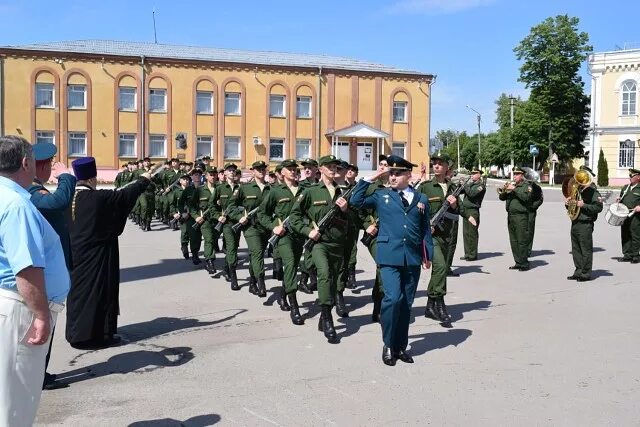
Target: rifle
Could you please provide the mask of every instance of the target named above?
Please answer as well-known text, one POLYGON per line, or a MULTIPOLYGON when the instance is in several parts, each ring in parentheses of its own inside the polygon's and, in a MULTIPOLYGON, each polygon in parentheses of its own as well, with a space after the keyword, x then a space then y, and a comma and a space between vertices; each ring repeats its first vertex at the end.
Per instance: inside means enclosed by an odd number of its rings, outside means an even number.
MULTIPOLYGON (((166 165, 162 165, 156 169, 151 175, 150 177, 150 181, 156 176, 167 168, 167 166, 166 165)), ((120 191, 137 182, 138 180, 136 179, 114 190, 116 191, 120 191)))
MULTIPOLYGON (((226 222, 227 221, 223 222, 225 223, 218 221, 214 228, 214 229, 221 237, 223 227, 226 222)), ((228 215, 224 210, 221 216, 225 218, 225 220, 228 219, 228 215)))
MULTIPOLYGON (((272 235, 268 240, 265 251, 265 254, 268 253, 269 249, 270 248, 274 250, 280 238, 284 236, 284 235, 282 235, 272 234, 272 235)), ((290 232, 289 226, 290 222, 290 218, 289 216, 282 222, 282 226, 285 230, 285 236, 286 234, 290 232)))
MULTIPOLYGON (((331 223, 340 210, 340 207, 334 204, 330 210, 321 218, 317 225, 317 229, 321 235, 331 227, 331 223)), ((304 243, 303 248, 305 250, 310 251, 317 242, 310 238, 304 243)), ((355 186, 338 196, 347 200, 348 200, 355 186)))
MULTIPOLYGON (((369 246, 373 240, 374 239, 375 239, 377 235, 375 236, 368 233, 365 230, 361 239, 360 242, 367 247, 369 247, 369 246)), ((376 218, 373 225, 377 226, 379 222, 379 218, 376 218)))
MULTIPOLYGON (((459 219, 457 215, 450 214, 447 212, 451 204, 445 197, 445 199, 441 207, 431 219, 430 224, 432 228, 438 227, 442 230, 443 229, 442 222, 446 219, 450 219, 456 221, 459 219)), ((469 181, 472 177, 468 177, 464 182, 458 186, 451 196, 458 197, 464 188, 464 187, 469 181)))
MULTIPOLYGON (((245 215, 248 220, 253 218, 257 213, 259 209, 259 206, 250 211, 245 215)), ((247 224, 243 224, 239 222, 232 226, 232 231, 233 229, 234 233, 239 231, 247 224)))
MULTIPOLYGON (((192 228, 195 230, 199 230, 202 224, 200 224, 196 222, 196 223, 193 224, 192 228)), ((209 208, 202 212, 203 213, 199 216, 203 217, 209 212, 210 208, 209 208)))

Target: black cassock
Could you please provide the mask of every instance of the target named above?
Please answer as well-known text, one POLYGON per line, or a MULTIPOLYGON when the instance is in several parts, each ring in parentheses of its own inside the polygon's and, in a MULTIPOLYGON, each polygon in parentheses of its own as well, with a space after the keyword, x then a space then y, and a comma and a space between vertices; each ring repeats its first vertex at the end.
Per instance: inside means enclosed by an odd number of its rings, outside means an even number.
POLYGON ((119 285, 120 281, 118 237, 123 233, 127 218, 137 199, 144 192, 150 181, 141 177, 137 182, 120 191, 104 190, 94 190, 79 184, 72 205, 72 218, 69 227, 72 257, 74 264, 71 273, 71 287, 67 299, 66 339, 71 345, 85 343, 99 344, 109 340, 117 330, 117 317, 119 313, 119 285))

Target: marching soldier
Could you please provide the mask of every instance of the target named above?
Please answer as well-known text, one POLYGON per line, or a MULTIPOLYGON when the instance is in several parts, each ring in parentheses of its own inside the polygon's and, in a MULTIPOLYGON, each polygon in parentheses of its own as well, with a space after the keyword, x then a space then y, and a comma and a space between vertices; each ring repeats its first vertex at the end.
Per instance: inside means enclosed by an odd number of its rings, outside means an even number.
POLYGON ((201 182, 202 170, 195 168, 190 171, 192 186, 186 188, 182 193, 178 201, 178 207, 179 211, 183 212, 183 217, 185 217, 185 225, 191 252, 191 258, 194 265, 198 265, 202 262, 199 257, 199 253, 202 241, 202 235, 199 227, 193 227, 197 219, 202 219, 203 213, 207 206, 208 198, 210 192, 200 184, 201 182))
POLYGON ((336 301, 338 276, 343 259, 345 232, 348 222, 347 214, 348 202, 341 196, 342 191, 337 185, 334 180, 339 161, 334 155, 328 155, 320 158, 321 181, 316 185, 308 187, 298 196, 290 214, 291 227, 296 232, 315 242, 311 250, 311 256, 317 272, 318 288, 318 294, 322 312, 319 321, 319 330, 323 331, 329 343, 339 343, 333 322, 332 308, 336 301), (323 232, 319 230, 318 225, 322 218, 334 209, 335 205, 340 210, 323 232))
POLYGON ((253 181, 239 186, 234 191, 228 205, 229 217, 234 221, 242 224, 244 234, 248 247, 250 259, 249 271, 250 275, 250 292, 256 294, 261 298, 266 297, 266 292, 264 262, 264 253, 267 241, 270 236, 269 230, 261 226, 257 219, 258 208, 269 192, 271 187, 265 181, 267 164, 263 161, 256 161, 251 166, 253 181), (248 215, 253 212, 252 216, 248 215))
POLYGON ((486 191, 486 187, 483 182, 482 177, 483 172, 478 168, 471 170, 471 179, 465 186, 463 191, 464 195, 462 202, 461 216, 464 220, 463 225, 464 255, 460 260, 473 261, 477 260, 478 248, 478 232, 480 221, 480 210, 486 191))
POLYGON ((513 169, 514 183, 509 182, 504 189, 499 189, 499 199, 506 202, 506 208, 508 215, 508 227, 511 249, 516 264, 508 268, 513 270, 526 271, 530 269, 528 258, 529 250, 529 240, 532 234, 528 229, 531 209, 533 187, 524 177, 524 170, 516 165, 513 169))
MULTIPOLYGON (((356 286, 356 274, 355 272, 357 260, 357 242, 360 225, 357 220, 355 223, 356 226, 355 231, 355 235, 354 244, 349 257, 348 266, 346 287, 353 290, 356 286)), ((357 182, 357 178, 359 171, 358 165, 349 164, 345 178, 350 187, 354 187, 357 182)), ((356 220, 361 217, 356 213, 356 220)))
POLYGON ((262 203, 258 216, 260 223, 266 229, 272 230, 273 235, 280 236, 277 243, 277 251, 282 260, 283 272, 283 285, 277 300, 282 311, 289 311, 293 325, 301 325, 305 323, 300 313, 296 295, 297 291, 296 275, 302 252, 304 237, 291 231, 287 224, 289 216, 297 195, 301 191, 297 181, 296 174, 297 162, 290 159, 282 162, 279 166, 284 182, 279 185, 273 185, 262 203))
POLYGON ((179 160, 173 157, 170 162, 170 168, 162 173, 162 184, 163 192, 162 196, 163 200, 162 222, 167 224, 170 216, 170 207, 172 204, 176 204, 177 200, 174 200, 175 194, 173 191, 177 186, 173 186, 182 174, 179 167, 179 160))
MULTIPOLYGON (((583 182, 578 179, 580 195, 580 200, 575 201, 576 205, 580 210, 577 218, 572 220, 570 236, 571 234, 572 253, 575 269, 573 274, 566 279, 571 280, 575 280, 583 282, 592 280, 591 274, 592 270, 593 252, 593 235, 594 225, 599 213, 603 210, 602 198, 596 186, 588 176, 584 178, 578 175, 578 178, 582 178, 583 182)), ((580 169, 593 176, 593 174, 590 168, 583 166, 580 169)), ((569 197, 564 201, 567 206, 572 202, 569 197)))
MULTIPOLYGON (((304 259, 300 266, 300 270, 301 274, 298 286, 299 290, 308 294, 312 294, 317 288, 317 276, 310 251, 304 251, 304 259)), ((299 184, 302 190, 303 190, 318 183, 317 172, 318 174, 318 161, 308 158, 302 161, 301 160, 302 169, 299 184)))
POLYGON ((629 169, 630 183, 622 188, 620 196, 617 200, 635 213, 623 222, 621 229, 621 235, 623 258, 618 260, 622 262, 630 262, 634 264, 640 263, 640 184, 640 170, 636 169, 629 169))
POLYGON ((446 215, 440 226, 432 230, 434 249, 431 259, 433 268, 427 291, 428 301, 425 310, 425 317, 440 321, 444 324, 450 324, 451 318, 448 312, 444 300, 447 290, 448 257, 452 236, 452 229, 459 213, 458 200, 451 194, 456 190, 447 176, 450 165, 450 157, 442 152, 431 156, 433 166, 434 178, 419 185, 418 191, 427 196, 431 214, 435 215, 446 200, 450 205, 446 215))
MULTIPOLYGON (((357 213, 354 208, 350 206, 347 211, 347 215, 348 223, 344 243, 344 252, 338 278, 336 300, 336 314, 341 317, 348 317, 349 313, 344 300, 344 291, 348 284, 349 274, 349 264, 351 255, 357 243, 358 233, 358 223, 359 219, 357 213)), ((334 179, 336 183, 343 193, 353 187, 345 178, 348 172, 349 164, 345 161, 341 160, 337 167, 337 170, 334 179)))
MULTIPOLYGON (((146 187, 146 190, 139 197, 137 203, 139 207, 139 224, 142 230, 146 232, 151 230, 151 223, 155 209, 155 191, 156 187, 154 183, 155 179, 146 187)), ((143 174, 151 171, 151 163, 149 157, 143 158, 142 168, 137 169, 135 179, 137 179, 143 174)))
POLYGON ((127 181, 129 172, 128 165, 128 163, 124 163, 126 164, 122 164, 121 170, 116 176, 114 182, 114 187, 117 188, 121 187, 123 184, 124 186, 123 181, 127 181))
POLYGON ((180 230, 180 241, 181 249, 184 259, 189 259, 189 235, 184 220, 186 217, 183 212, 178 207, 178 202, 183 192, 190 187, 191 181, 190 175, 184 174, 179 178, 180 187, 179 187, 174 190, 174 196, 171 200, 170 211, 173 212, 175 227, 179 224, 180 230))
POLYGON ((542 189, 538 183, 533 180, 528 180, 529 184, 531 185, 532 191, 531 203, 530 203, 528 219, 528 229, 530 233, 529 237, 528 248, 528 256, 531 257, 532 253, 532 249, 535 232, 535 228, 537 213, 537 211, 543 203, 544 197, 542 189))
MULTIPOLYGON (((453 221, 451 231, 451 236, 449 244, 449 248, 447 254, 447 277, 459 277, 460 274, 452 270, 452 266, 453 260, 457 246, 459 231, 459 221, 453 221)), ((451 168, 446 175, 449 180, 456 174, 451 168)), ((449 167, 451 167, 452 162, 449 162, 449 167)))
POLYGON ((215 247, 218 237, 214 230, 215 220, 209 208, 210 199, 215 195, 218 175, 216 167, 207 167, 206 174, 205 184, 198 188, 198 203, 201 214, 194 219, 199 227, 202 236, 204 240, 204 248, 205 268, 209 274, 216 274, 215 263, 215 247))

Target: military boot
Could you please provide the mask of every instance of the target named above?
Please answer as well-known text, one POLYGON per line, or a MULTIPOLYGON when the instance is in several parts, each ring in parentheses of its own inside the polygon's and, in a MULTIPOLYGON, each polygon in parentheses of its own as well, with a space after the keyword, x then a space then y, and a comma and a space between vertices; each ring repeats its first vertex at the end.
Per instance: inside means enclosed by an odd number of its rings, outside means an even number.
POLYGON ((181 249, 184 259, 189 259, 189 253, 188 246, 183 244, 181 247, 181 249))
POLYGON ((229 266, 229 273, 231 285, 231 290, 236 291, 240 290, 237 279, 237 275, 236 271, 235 266, 229 266))
POLYGON ((315 268, 310 271, 309 280, 309 288, 312 292, 317 291, 317 272, 315 268))
POLYGON ((424 317, 430 318, 434 320, 438 320, 439 322, 440 318, 439 315, 436 309, 436 299, 431 297, 428 297, 427 306, 426 304, 425 313, 424 317))
POLYGON ((288 311, 292 310, 287 300, 285 291, 284 286, 282 286, 278 288, 277 293, 277 302, 279 306, 282 311, 288 311))
POLYGON ((309 276, 307 272, 302 272, 297 286, 300 291, 308 294, 312 294, 314 292, 309 288, 308 283, 309 276))
POLYGON ((266 289, 264 273, 257 278, 258 297, 263 298, 267 296, 266 289))
POLYGON ((356 288, 356 279, 355 266, 351 267, 349 267, 349 271, 348 278, 346 286, 348 289, 352 289, 356 288))
POLYGON ((345 303, 344 301, 343 292, 338 291, 336 295, 336 312, 339 316, 344 318, 349 317, 349 313, 345 303))
POLYGON ((274 259, 273 262, 273 279, 278 280, 283 280, 283 267, 282 260, 280 259, 274 259))
POLYGON ((374 301, 374 305, 372 315, 372 322, 376 323, 380 323, 381 302, 381 300, 379 299, 375 299, 374 301))
POLYGON ((197 265, 201 264, 201 259, 200 261, 199 255, 198 253, 194 253, 193 255, 192 253, 192 261, 194 265, 197 265))
POLYGON ((226 281, 230 281, 230 277, 229 268, 228 264, 225 261, 223 268, 222 275, 225 279, 226 281))
POLYGON ((323 332, 329 343, 333 344, 337 344, 339 341, 334 327, 332 315, 331 311, 333 307, 330 305, 321 305, 322 313, 320 318, 319 330, 323 332))
POLYGON ((205 261, 205 267, 207 271, 210 275, 212 275, 216 273, 215 262, 215 260, 211 258, 205 261))
POLYGON ((151 222, 152 221, 148 220, 145 225, 145 230, 143 231, 151 231, 151 222))
POLYGON ((439 297, 436 301, 435 303, 436 307, 436 311, 441 322, 444 323, 451 323, 452 319, 447 310, 446 306, 444 302, 444 297, 439 297))
POLYGON ((252 294, 257 295, 258 293, 257 281, 256 277, 252 274, 254 273, 250 271, 249 284, 249 292, 252 294))
POLYGON ((304 320, 300 313, 296 294, 295 292, 288 295, 289 304, 291 308, 290 315, 293 325, 304 325, 304 320))

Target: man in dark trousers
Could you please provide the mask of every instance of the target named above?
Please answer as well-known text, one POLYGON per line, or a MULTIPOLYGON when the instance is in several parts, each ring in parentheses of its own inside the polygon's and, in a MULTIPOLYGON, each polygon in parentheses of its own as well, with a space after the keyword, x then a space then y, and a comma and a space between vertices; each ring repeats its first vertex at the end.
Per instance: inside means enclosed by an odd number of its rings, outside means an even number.
POLYGON ((499 199, 506 202, 506 206, 510 244, 515 264, 508 268, 513 270, 528 271, 530 267, 528 259, 530 238, 534 234, 529 230, 530 222, 529 223, 533 193, 533 187, 525 178, 523 169, 517 166, 513 168, 514 182, 508 183, 504 189, 499 189, 499 199))
POLYGON ((374 208, 379 216, 379 230, 377 236, 377 246, 376 261, 379 266, 384 290, 381 312, 381 322, 383 333, 383 345, 382 360, 386 365, 393 366, 398 359, 406 363, 413 363, 413 359, 406 351, 411 310, 420 275, 420 266, 429 270, 434 249, 431 233, 429 204, 427 197, 409 186, 412 168, 416 166, 400 157, 393 155, 387 158, 388 170, 379 171, 367 179, 359 180, 349 202, 357 208, 374 208), (390 188, 377 190, 366 197, 367 188, 376 180, 384 177, 389 176, 390 188))
POLYGON ((621 227, 621 237, 623 257, 618 260, 621 262, 629 262, 635 264, 640 263, 640 170, 636 169, 629 169, 629 174, 630 182, 622 188, 620 195, 617 201, 627 207, 634 214, 625 220, 621 227))
POLYGON ((478 168, 471 170, 471 179, 465 186, 463 191, 464 195, 461 208, 461 215, 463 222, 464 256, 460 259, 468 261, 473 261, 477 260, 478 250, 478 242, 480 219, 480 210, 486 191, 486 187, 482 179, 482 171, 478 168))

